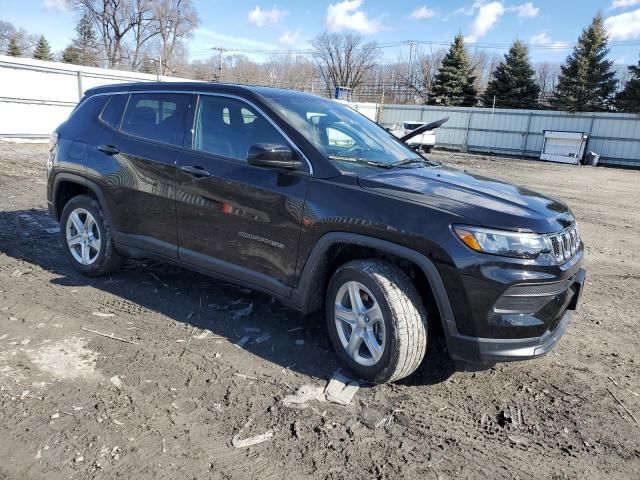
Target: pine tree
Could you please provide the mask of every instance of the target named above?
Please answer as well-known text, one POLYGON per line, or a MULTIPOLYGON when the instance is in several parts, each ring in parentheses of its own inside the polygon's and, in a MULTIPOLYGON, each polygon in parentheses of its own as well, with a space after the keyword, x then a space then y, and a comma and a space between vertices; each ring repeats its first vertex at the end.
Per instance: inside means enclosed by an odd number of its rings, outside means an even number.
POLYGON ((572 111, 600 111, 609 110, 617 84, 615 73, 612 69, 613 62, 606 59, 609 51, 607 44, 608 39, 602 14, 598 13, 587 28, 583 30, 573 51, 567 58, 565 64, 561 66, 561 72, 551 104, 557 108, 572 111))
POLYGON ((628 66, 629 70, 632 76, 632 79, 628 81, 624 88, 618 95, 616 99, 616 104, 621 111, 632 113, 640 113, 640 59, 637 66, 628 66))
POLYGON ((43 35, 41 35, 36 45, 33 56, 33 59, 50 61, 54 59, 51 52, 50 44, 43 35))
POLYGON ((22 50, 21 50, 15 37, 12 37, 9 42, 7 49, 7 55, 9 56, 16 57, 20 57, 22 54, 22 50))
POLYGON ((477 100, 477 92, 474 86, 475 77, 473 76, 467 53, 462 35, 458 34, 455 39, 443 61, 435 77, 434 83, 429 96, 429 103, 450 106, 472 106, 476 104, 477 100))
POLYGON ((78 65, 80 61, 80 57, 78 51, 73 45, 68 45, 62 53, 61 61, 65 63, 74 64, 78 65))
POLYGON ((528 47, 518 39, 513 44, 504 59, 492 73, 492 77, 482 97, 483 105, 492 106, 495 98, 495 105, 504 108, 520 108, 529 109, 538 107, 538 99, 540 92, 540 88, 536 83, 534 79, 535 72, 530 63, 528 47))
POLYGON ((91 17, 86 13, 79 21, 75 28, 76 36, 72 43, 72 47, 76 50, 78 57, 77 64, 87 66, 100 66, 99 49, 95 32, 92 25, 91 17))

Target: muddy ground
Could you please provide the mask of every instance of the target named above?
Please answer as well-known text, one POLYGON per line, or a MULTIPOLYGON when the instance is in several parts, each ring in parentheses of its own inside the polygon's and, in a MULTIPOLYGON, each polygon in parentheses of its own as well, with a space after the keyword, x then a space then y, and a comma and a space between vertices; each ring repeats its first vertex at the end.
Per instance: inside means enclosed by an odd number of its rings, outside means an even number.
POLYGON ((457 372, 445 356, 442 342, 432 341, 425 365, 413 376, 396 384, 361 388, 349 407, 313 400, 304 408, 287 408, 281 400, 304 384, 323 386, 338 366, 320 320, 289 311, 264 296, 190 272, 153 262, 128 262, 123 270, 107 278, 87 279, 75 273, 64 259, 59 238, 45 208, 45 146, 0 145, 0 478, 211 478, 218 479, 521 478, 640 478, 640 427, 631 415, 640 420, 640 344, 638 312, 640 308, 640 171, 568 166, 434 151, 433 158, 458 167, 515 182, 566 199, 577 216, 586 245, 589 276, 581 308, 556 350, 537 360, 496 366, 481 372, 457 372), (231 438, 251 419, 238 438, 273 432, 273 439, 250 448, 234 449, 231 438), (82 328, 115 335, 127 342, 101 336, 82 328), (242 348, 234 345, 247 335, 251 340, 242 348))

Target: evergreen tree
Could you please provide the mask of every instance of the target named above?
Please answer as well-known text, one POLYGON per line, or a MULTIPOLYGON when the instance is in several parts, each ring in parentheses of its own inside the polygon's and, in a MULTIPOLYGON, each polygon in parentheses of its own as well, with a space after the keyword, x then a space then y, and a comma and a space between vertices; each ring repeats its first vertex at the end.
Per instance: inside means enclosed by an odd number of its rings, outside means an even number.
POLYGON ((609 51, 607 44, 608 39, 602 14, 598 13, 587 28, 583 30, 573 51, 567 58, 565 64, 561 66, 561 72, 551 104, 557 108, 572 111, 601 111, 609 109, 617 84, 615 73, 612 69, 613 62, 606 59, 609 51))
POLYGON ((458 34, 443 61, 435 77, 434 83, 429 96, 429 103, 450 106, 472 106, 476 104, 477 100, 477 92, 474 86, 475 77, 473 76, 467 53, 462 35, 458 34))
POLYGON ((622 111, 632 113, 640 113, 640 59, 638 65, 628 67, 630 72, 632 75, 632 79, 628 81, 623 90, 617 96, 616 101, 618 108, 622 111))
POLYGON ((524 108, 529 109, 538 107, 538 98, 541 90, 534 80, 535 72, 530 63, 528 47, 518 39, 513 44, 504 59, 492 73, 492 77, 482 97, 483 105, 492 106, 495 98, 496 106, 504 108, 524 108))
POLYGON ((50 61, 54 59, 51 52, 50 44, 43 35, 41 35, 36 45, 33 56, 33 59, 50 61))
POLYGON ((73 41, 71 46, 76 50, 78 57, 77 64, 87 66, 100 66, 99 49, 95 32, 93 28, 91 18, 88 14, 84 14, 75 27, 76 37, 73 41))
POLYGON ((72 45, 68 45, 62 53, 61 61, 65 63, 74 64, 78 65, 80 61, 79 51, 72 45))
POLYGON ((9 56, 16 57, 20 57, 22 54, 22 52, 15 37, 12 37, 9 41, 9 43, 7 49, 7 55, 9 56))

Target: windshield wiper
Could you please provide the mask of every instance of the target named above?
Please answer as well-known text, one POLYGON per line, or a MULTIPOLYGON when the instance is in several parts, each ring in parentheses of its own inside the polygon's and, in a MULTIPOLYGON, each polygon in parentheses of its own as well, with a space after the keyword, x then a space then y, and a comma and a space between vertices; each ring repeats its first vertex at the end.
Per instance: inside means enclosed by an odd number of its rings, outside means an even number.
POLYGON ((329 155, 328 159, 332 160, 349 162, 354 163, 363 164, 375 167, 387 169, 393 168, 393 164, 389 164, 366 159, 361 157, 344 156, 336 155, 329 155))
POLYGON ((430 166, 433 166, 432 162, 420 157, 412 157, 390 164, 393 167, 397 167, 410 165, 419 163, 420 164, 426 164, 430 166))

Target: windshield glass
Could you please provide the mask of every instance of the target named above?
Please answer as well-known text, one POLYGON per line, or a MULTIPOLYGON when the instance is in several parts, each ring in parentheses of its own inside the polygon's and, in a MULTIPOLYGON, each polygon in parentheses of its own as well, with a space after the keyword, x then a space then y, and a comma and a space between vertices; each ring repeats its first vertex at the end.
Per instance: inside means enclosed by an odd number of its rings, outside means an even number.
POLYGON ((393 165, 411 159, 421 159, 418 154, 396 139, 389 133, 367 118, 350 108, 337 102, 319 97, 296 95, 271 97, 267 99, 273 108, 281 114, 311 142, 323 155, 330 160, 342 171, 357 171, 361 169, 382 168, 389 168, 393 165))

